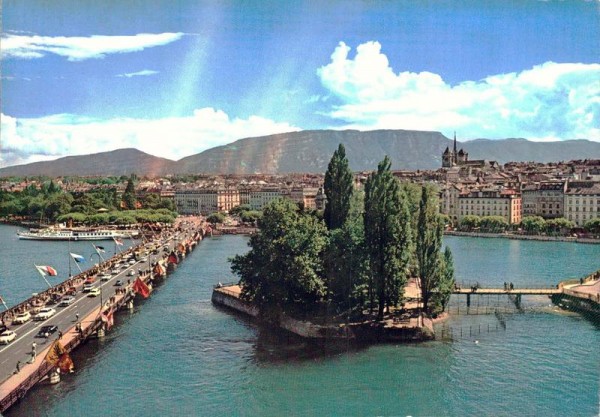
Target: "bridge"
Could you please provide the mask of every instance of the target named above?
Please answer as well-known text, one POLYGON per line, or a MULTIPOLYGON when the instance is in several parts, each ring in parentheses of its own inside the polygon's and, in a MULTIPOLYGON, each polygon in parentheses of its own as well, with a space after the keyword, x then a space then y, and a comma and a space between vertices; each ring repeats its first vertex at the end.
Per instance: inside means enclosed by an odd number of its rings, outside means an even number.
POLYGON ((46 355, 57 338, 67 353, 91 337, 102 337, 110 327, 106 320, 109 311, 115 312, 123 307, 132 308, 135 297, 134 283, 138 278, 150 286, 163 280, 176 266, 175 259, 164 269, 156 267, 160 264, 167 265, 167 261, 173 253, 177 256, 177 262, 181 261, 196 245, 204 237, 204 230, 199 221, 194 223, 190 222, 163 231, 152 238, 106 260, 97 266, 78 274, 32 298, 21 303, 0 314, 2 322, 17 333, 17 338, 8 345, 0 347, 0 413, 4 412, 13 404, 24 396, 34 385, 50 376, 50 382, 61 380, 55 367, 46 361, 46 355), (29 321, 23 324, 11 323, 17 312, 26 311, 34 312, 46 305, 50 306, 56 310, 56 314, 45 321, 29 321), (81 291, 87 277, 99 275, 104 271, 112 271, 118 263, 122 265, 109 279, 100 282, 95 286, 100 289, 100 296, 91 297, 81 291), (62 295, 72 288, 76 289, 74 303, 64 307, 51 304, 51 294, 62 295), (57 325, 57 332, 46 338, 35 337, 40 327, 46 325, 57 325), (37 345, 34 349, 33 341, 37 345))

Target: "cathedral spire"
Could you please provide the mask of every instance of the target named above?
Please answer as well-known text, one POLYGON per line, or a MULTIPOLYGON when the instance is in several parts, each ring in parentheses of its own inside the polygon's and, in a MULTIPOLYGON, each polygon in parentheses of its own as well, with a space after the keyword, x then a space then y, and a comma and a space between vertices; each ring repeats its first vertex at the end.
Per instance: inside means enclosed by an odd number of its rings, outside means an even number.
POLYGON ((454 130, 454 132, 454 151, 455 155, 457 151, 456 133, 454 130))

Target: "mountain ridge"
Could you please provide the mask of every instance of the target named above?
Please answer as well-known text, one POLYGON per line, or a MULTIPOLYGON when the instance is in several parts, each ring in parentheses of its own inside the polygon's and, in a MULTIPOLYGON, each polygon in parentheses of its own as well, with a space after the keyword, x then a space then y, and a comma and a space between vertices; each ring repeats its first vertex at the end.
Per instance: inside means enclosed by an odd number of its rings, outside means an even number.
MULTIPOLYGON (((324 172, 331 156, 340 143, 344 144, 351 169, 355 171, 373 170, 386 154, 392 159, 392 169, 401 170, 436 169, 441 167, 441 156, 446 147, 452 147, 453 141, 436 131, 387 130, 359 131, 355 130, 307 130, 241 139, 231 143, 208 149, 202 152, 182 158, 176 161, 151 155, 133 148, 126 148, 95 154, 63 157, 56 160, 0 168, 0 176, 23 176, 46 175, 52 177, 66 175, 92 176, 97 175, 128 175, 132 173, 143 176, 158 176, 170 174, 213 173, 218 174, 269 174, 299 172, 314 173, 324 172)), ((524 161, 553 162, 577 159, 600 159, 600 143, 582 139, 553 142, 535 142, 520 138, 499 139, 495 140, 479 138, 457 143, 457 147, 468 151, 470 160, 484 159, 496 161, 500 163, 524 161)))

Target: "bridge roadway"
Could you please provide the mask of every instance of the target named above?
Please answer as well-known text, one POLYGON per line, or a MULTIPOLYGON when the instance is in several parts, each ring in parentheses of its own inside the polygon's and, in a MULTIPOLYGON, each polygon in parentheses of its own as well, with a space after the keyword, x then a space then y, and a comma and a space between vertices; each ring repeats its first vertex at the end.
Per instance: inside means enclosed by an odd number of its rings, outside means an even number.
MULTIPOLYGON (((108 281, 100 282, 98 275, 95 287, 101 288, 102 296, 91 297, 81 291, 83 284, 79 284, 75 300, 70 306, 60 307, 56 305, 48 305, 57 311, 55 315, 44 321, 35 321, 31 320, 21 325, 9 325, 9 329, 17 332, 17 338, 8 345, 0 345, 0 385, 15 373, 17 361, 21 361, 21 373, 28 371, 27 367, 35 367, 27 362, 31 359, 32 344, 35 340, 37 347, 37 357, 44 356, 52 343, 58 336, 58 331, 52 335, 48 339, 36 337, 40 327, 48 325, 56 325, 61 333, 66 334, 70 331, 75 331, 76 313, 81 321, 101 306, 101 302, 105 302, 113 296, 118 288, 127 288, 127 280, 133 282, 138 275, 138 269, 149 270, 151 264, 161 259, 171 251, 179 242, 192 237, 196 229, 184 231, 171 236, 164 240, 152 241, 138 246, 136 250, 149 251, 147 262, 136 261, 133 265, 127 264, 127 269, 120 269, 118 274, 112 275, 108 281), (158 254, 152 254, 150 248, 159 245, 160 245, 158 254), (121 287, 115 286, 116 280, 120 280, 125 284, 121 287), (130 271, 135 271, 133 276, 128 275, 130 271), (168 252, 163 251, 166 244, 168 248, 168 252)), ((110 260, 120 260, 126 257, 122 254, 117 254, 110 260)), ((81 325, 85 327, 86 322, 81 325)))

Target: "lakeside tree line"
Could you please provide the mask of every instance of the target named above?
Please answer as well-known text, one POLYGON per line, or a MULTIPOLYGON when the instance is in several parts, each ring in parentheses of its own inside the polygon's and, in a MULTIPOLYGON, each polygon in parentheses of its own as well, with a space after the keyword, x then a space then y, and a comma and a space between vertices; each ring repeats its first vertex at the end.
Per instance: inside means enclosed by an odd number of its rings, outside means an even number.
POLYGON ((148 194, 138 201, 135 192, 135 175, 126 179, 127 185, 123 194, 119 196, 117 189, 112 183, 101 183, 105 186, 82 192, 65 192, 51 180, 44 182, 39 188, 32 184, 17 192, 0 191, 0 217, 16 217, 51 223, 56 222, 72 222, 76 224, 97 225, 114 224, 121 225, 142 222, 159 222, 170 223, 174 221, 176 215, 173 202, 168 199, 163 199, 154 194, 148 194))
POLYGON ((550 219, 545 219, 540 216, 525 216, 520 223, 516 225, 510 225, 502 216, 484 216, 468 215, 463 217, 458 226, 459 230, 471 232, 478 231, 488 233, 502 233, 519 227, 523 233, 535 235, 545 234, 554 236, 563 235, 568 235, 575 231, 585 230, 585 231, 596 235, 600 234, 600 218, 596 218, 589 220, 580 228, 576 228, 575 223, 562 217, 550 219))
POLYGON ((231 258, 231 270, 239 276, 242 289, 242 297, 256 304, 265 318, 276 317, 283 312, 292 315, 362 317, 366 313, 376 320, 382 320, 386 312, 405 303, 404 289, 410 277, 417 277, 422 293, 423 310, 435 316, 445 309, 454 285, 454 271, 452 255, 448 248, 442 253, 442 235, 445 219, 440 214, 436 193, 434 187, 411 184, 402 184, 392 175, 390 158, 386 157, 368 177, 363 191, 355 190, 344 147, 340 144, 331 159, 325 176, 324 189, 327 200, 324 213, 303 210, 290 200, 280 199, 273 202, 264 209, 262 217, 258 219, 259 231, 249 239, 250 252, 231 258))

